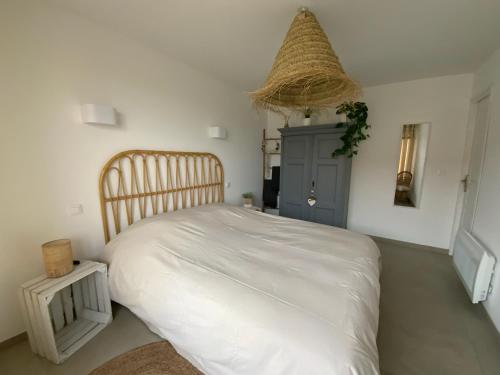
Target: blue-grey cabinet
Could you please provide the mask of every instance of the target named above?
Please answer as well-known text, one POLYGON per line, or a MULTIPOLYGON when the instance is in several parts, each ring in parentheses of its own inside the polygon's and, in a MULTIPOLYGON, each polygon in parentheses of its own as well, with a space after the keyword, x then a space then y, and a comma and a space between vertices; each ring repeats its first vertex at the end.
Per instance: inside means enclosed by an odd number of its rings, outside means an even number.
POLYGON ((333 125, 308 126, 279 129, 282 137, 280 196, 280 215, 344 228, 346 227, 349 189, 350 183, 351 159, 344 156, 332 158, 332 152, 343 144, 340 138, 344 133, 344 129, 338 128, 333 125))

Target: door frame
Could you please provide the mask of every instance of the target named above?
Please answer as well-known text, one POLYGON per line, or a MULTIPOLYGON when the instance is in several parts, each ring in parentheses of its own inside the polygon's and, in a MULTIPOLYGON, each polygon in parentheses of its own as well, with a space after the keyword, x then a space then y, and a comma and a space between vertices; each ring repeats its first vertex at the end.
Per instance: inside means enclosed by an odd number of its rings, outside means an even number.
MULTIPOLYGON (((488 112, 486 120, 486 129, 484 139, 484 145, 481 157, 481 170, 479 176, 480 176, 478 184, 481 185, 481 178, 483 173, 487 142, 491 123, 492 99, 492 93, 491 86, 487 86, 489 87, 473 97, 470 101, 469 117, 464 148, 464 153, 461 172, 461 178, 463 178, 469 174, 472 152, 474 133, 476 129, 476 124, 478 112, 478 106, 481 101, 488 98, 488 112)), ((464 207, 465 193, 462 186, 462 181, 460 181, 459 186, 452 230, 449 247, 449 255, 452 256, 456 237, 460 228, 464 212, 464 207)))

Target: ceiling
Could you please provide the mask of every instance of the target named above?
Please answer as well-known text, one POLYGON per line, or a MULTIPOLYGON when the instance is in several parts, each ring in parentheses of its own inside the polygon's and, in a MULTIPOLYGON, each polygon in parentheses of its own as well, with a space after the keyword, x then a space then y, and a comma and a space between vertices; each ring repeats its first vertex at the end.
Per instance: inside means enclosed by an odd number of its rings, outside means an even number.
POLYGON ((444 75, 471 72, 500 45, 500 0, 302 0, 58 0, 46 0, 52 3, 78 13, 149 45, 161 49, 171 56, 246 91, 258 88, 267 76, 280 45, 299 6, 306 5, 314 12, 328 36, 346 71, 365 86, 444 75))

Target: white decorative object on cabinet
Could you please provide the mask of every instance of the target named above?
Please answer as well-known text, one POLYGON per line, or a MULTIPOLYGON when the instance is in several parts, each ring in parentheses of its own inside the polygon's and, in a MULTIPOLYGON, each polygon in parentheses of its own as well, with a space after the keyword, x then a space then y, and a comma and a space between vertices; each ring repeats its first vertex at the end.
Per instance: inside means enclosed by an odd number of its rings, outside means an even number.
POLYGON ((106 264, 88 261, 84 261, 70 273, 62 277, 56 278, 48 278, 45 274, 22 285, 19 292, 22 309, 32 351, 46 358, 55 363, 61 363, 91 339, 112 321, 112 314, 107 282, 107 269, 106 264))

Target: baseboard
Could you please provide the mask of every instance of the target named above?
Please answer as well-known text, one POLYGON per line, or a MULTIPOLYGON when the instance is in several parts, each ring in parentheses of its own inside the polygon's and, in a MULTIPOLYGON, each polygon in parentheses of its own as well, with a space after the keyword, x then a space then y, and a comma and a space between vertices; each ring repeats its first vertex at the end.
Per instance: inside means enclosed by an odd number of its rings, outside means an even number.
POLYGON ((499 340, 500 340, 500 326, 498 329, 496 325, 488 311, 484 305, 485 300, 480 303, 484 311, 487 318, 496 332, 499 340))
POLYGON ((449 255, 449 250, 447 249, 435 247, 424 245, 406 242, 392 239, 381 237, 370 235, 370 236, 374 241, 390 243, 390 244, 399 245, 416 249, 423 251, 427 251, 442 254, 449 255))
POLYGON ((27 332, 23 332, 2 342, 0 342, 0 350, 6 349, 19 343, 27 340, 28 339, 27 332))

